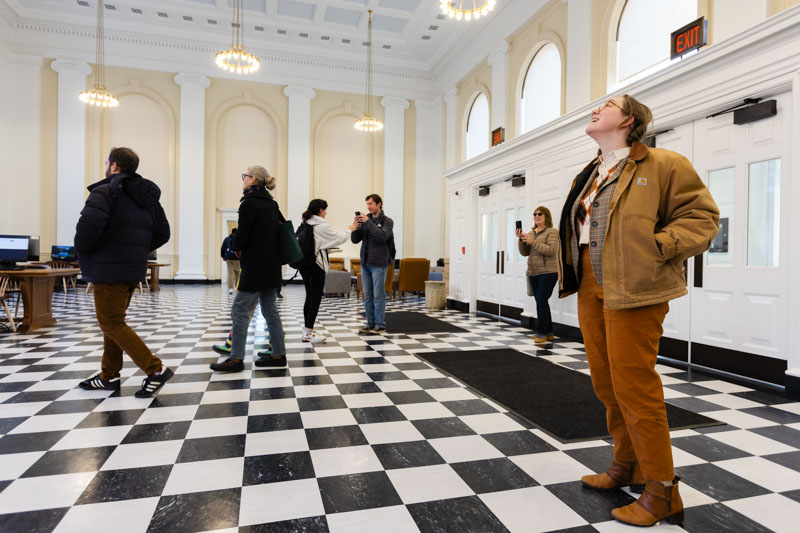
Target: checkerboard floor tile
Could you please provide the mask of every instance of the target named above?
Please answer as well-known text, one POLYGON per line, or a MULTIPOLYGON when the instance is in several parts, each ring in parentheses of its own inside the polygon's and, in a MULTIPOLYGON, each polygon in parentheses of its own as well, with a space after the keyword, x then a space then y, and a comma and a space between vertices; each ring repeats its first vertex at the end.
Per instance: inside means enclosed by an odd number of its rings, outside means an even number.
MULTIPOLYGON (((611 519, 610 511, 633 500, 628 491, 594 492, 581 487, 580 475, 604 470, 612 459, 612 443, 603 440, 563 444, 416 357, 419 352, 510 347, 581 372, 588 370, 582 344, 561 338, 545 350, 534 345, 526 329, 470 314, 426 310, 420 297, 388 302, 387 311, 418 310, 465 329, 463 333, 357 335, 363 320, 361 301, 344 298, 324 299, 316 325, 328 342, 312 345, 300 342, 304 292, 301 286, 288 286, 279 305, 286 333, 288 367, 275 369, 253 367, 251 353, 268 342, 264 321, 257 312, 249 333, 244 372, 216 375, 207 366, 218 359, 211 347, 227 336, 231 298, 218 286, 164 286, 160 293, 135 295, 128 313, 129 323, 176 374, 154 399, 135 399, 143 374, 126 359, 121 392, 83 391, 76 384, 98 370, 104 342, 94 316, 93 300, 80 291, 54 297, 52 306, 59 325, 22 335, 0 332, 0 532, 117 530, 126 532, 279 531, 349 532, 631 531, 611 519)), ((795 531, 800 519, 800 404, 774 394, 659 364, 667 402, 726 422, 724 426, 672 432, 674 456, 686 510, 684 527, 661 525, 663 531, 795 531)))

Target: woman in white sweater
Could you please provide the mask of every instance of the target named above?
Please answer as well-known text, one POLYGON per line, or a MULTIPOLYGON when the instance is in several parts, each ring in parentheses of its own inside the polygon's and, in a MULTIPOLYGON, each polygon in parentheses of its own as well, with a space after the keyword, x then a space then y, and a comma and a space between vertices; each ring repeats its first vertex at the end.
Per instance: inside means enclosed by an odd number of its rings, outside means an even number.
POLYGON ((328 205, 326 201, 321 199, 312 199, 309 204, 307 209, 302 215, 303 223, 312 226, 314 238, 314 262, 299 269, 304 282, 306 293, 304 308, 304 327, 302 341, 314 343, 325 342, 325 337, 315 332, 313 328, 323 295, 326 273, 329 269, 329 263, 327 250, 335 247, 349 240, 350 234, 357 226, 353 223, 343 232, 337 233, 325 220, 328 205))

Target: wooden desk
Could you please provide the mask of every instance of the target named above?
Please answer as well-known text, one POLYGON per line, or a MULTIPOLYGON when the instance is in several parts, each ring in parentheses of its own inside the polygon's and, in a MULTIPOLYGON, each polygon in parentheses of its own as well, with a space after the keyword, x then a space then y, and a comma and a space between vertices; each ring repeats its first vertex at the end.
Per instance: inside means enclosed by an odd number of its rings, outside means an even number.
POLYGON ((171 265, 169 264, 163 264, 155 262, 148 262, 147 266, 150 271, 150 292, 156 292, 160 291, 159 282, 159 271, 160 267, 166 267, 171 265))
POLYGON ((52 298, 55 278, 66 275, 77 275, 81 271, 76 268, 64 268, 58 269, 46 268, 44 269, 7 270, 0 270, 0 274, 20 281, 24 310, 23 323, 17 328, 17 332, 27 332, 43 327, 56 325, 57 321, 52 314, 52 298))

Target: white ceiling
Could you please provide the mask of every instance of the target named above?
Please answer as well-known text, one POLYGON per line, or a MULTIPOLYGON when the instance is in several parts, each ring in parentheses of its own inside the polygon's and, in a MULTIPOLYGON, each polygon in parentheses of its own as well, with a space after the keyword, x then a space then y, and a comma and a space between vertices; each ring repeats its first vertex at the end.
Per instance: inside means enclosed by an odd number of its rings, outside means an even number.
MULTIPOLYGON (((304 86, 355 93, 363 93, 367 34, 367 9, 373 9, 374 94, 434 99, 464 76, 496 48, 504 46, 506 38, 542 8, 549 0, 499 0, 494 11, 479 20, 459 21, 441 16, 438 0, 243 0, 245 49, 261 58, 262 70, 247 79, 258 82, 304 86)), ((172 72, 189 72, 218 77, 236 77, 220 71, 209 58, 232 43, 233 0, 104 0, 106 65, 172 72)), ((11 53, 39 57, 94 62, 97 0, 0 0, 0 40, 11 53)))
MULTIPOLYGON (((363 43, 367 40, 367 9, 373 9, 374 60, 377 65, 429 70, 469 32, 490 22, 493 14, 486 19, 468 23, 447 19, 440 13, 437 0, 243 0, 245 43, 257 50, 286 51, 325 57, 359 59, 364 57, 363 43)), ((106 32, 121 31, 143 32, 157 38, 202 40, 224 48, 231 42, 232 0, 104 0, 106 32)), ((97 0, 2 0, 16 17, 30 21, 76 25, 91 27, 95 25, 97 0)))

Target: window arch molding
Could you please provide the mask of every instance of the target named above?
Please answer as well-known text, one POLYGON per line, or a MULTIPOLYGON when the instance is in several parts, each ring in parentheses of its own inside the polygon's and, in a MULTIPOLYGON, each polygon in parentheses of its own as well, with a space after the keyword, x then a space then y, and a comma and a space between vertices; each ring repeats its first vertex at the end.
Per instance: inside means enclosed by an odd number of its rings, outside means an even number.
MULTIPOLYGON (((616 0, 608 5, 605 15, 603 18, 604 22, 603 27, 607 33, 605 38, 606 74, 606 87, 607 95, 628 84, 638 81, 637 75, 633 75, 622 81, 617 80, 618 61, 619 61, 617 50, 617 40, 623 15, 629 0, 616 0)), ((696 18, 697 14, 687 21, 687 23, 696 18)), ((648 75, 652 74, 656 71, 650 71, 648 75)), ((700 13, 699 7, 697 12, 700 13)))
POLYGON ((542 48, 548 44, 553 44, 557 49, 559 54, 561 65, 561 69, 560 90, 561 94, 560 115, 565 114, 566 96, 566 50, 562 40, 556 33, 548 31, 539 32, 539 39, 536 44, 532 47, 526 56, 518 73, 515 87, 514 98, 515 111, 514 116, 514 120, 515 136, 521 135, 521 100, 528 72, 536 55, 540 52, 542 48))
POLYGON ((488 106, 488 116, 487 143, 489 142, 491 131, 492 118, 491 113, 491 104, 492 100, 491 93, 486 85, 479 83, 475 83, 474 89, 470 96, 467 100, 467 104, 464 109, 461 122, 461 158, 462 162, 467 160, 468 148, 468 129, 470 116, 476 102, 482 94, 486 99, 488 106))

